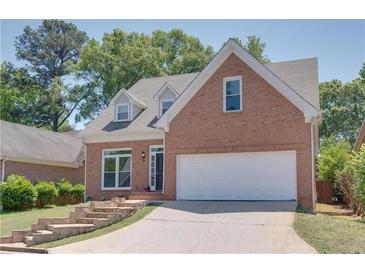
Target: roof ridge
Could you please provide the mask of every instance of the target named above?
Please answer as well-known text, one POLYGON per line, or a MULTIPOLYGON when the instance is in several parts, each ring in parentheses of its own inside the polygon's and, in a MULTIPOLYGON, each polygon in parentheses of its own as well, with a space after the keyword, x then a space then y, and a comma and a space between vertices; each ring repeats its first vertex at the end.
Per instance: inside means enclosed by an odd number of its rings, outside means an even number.
POLYGON ((176 77, 186 75, 201 73, 199 72, 190 72, 188 73, 174 74, 170 75, 160 76, 152 77, 142 78, 139 80, 150 80, 160 78, 176 77))
POLYGON ((80 139, 80 137, 70 135, 63 132, 56 132, 48 129, 35 127, 36 126, 31 126, 18 123, 11 122, 3 120, 0 120, 0 124, 4 122, 5 123, 12 125, 14 125, 18 127, 28 128, 35 131, 41 131, 43 132, 52 134, 60 136, 64 136, 68 137, 72 139, 80 139))
MULTIPOLYGON (((177 77, 179 76, 195 74, 198 74, 202 71, 197 71, 199 72, 193 72, 177 74, 167 75, 151 77, 140 78, 136 83, 137 83, 142 80, 151 80, 161 78, 177 77)), ((318 57, 307 57, 309 58, 304 58, 288 60, 281 61, 268 63, 263 65, 265 66, 273 64, 277 64, 284 63, 301 61, 314 59, 318 59, 318 57)))
POLYGON ((283 61, 273 62, 267 64, 263 64, 266 66, 272 64, 276 64, 285 63, 294 62, 308 60, 314 59, 318 59, 318 57, 311 57, 307 58, 303 58, 290 60, 283 61))

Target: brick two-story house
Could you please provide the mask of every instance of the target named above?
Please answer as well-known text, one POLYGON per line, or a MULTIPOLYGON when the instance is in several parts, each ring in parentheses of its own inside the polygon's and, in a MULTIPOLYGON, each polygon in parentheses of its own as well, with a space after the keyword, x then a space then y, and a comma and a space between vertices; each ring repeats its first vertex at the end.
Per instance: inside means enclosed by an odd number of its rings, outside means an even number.
POLYGON ((121 90, 102 113, 83 130, 82 134, 86 147, 86 194, 95 199, 103 199, 122 194, 138 197, 162 199, 203 200, 296 200, 308 208, 315 208, 315 187, 314 158, 318 141, 319 103, 317 59, 313 58, 262 65, 231 38, 201 72, 140 80, 128 90, 121 90))

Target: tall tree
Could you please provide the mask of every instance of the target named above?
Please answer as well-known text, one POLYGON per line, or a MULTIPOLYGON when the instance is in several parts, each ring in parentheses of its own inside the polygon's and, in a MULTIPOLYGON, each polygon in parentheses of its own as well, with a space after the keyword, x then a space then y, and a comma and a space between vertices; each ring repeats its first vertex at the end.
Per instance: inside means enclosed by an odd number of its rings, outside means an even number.
MULTIPOLYGON (((168 32, 156 31, 150 36, 133 32, 129 33, 125 32, 120 29, 116 29, 111 33, 104 34, 101 44, 95 40, 89 41, 82 52, 79 64, 80 69, 89 82, 98 85, 100 98, 100 106, 94 103, 93 108, 95 112, 106 106, 120 88, 129 88, 137 81, 142 78, 184 73, 201 71, 213 56, 215 51, 210 47, 204 47, 196 37, 189 36, 182 31, 177 29, 168 32)), ((83 112, 80 112, 80 118, 86 118, 83 112)), ((84 104, 85 109, 91 105, 84 104)))
POLYGON ((210 46, 204 47, 198 38, 188 35, 179 29, 173 29, 172 31, 166 32, 158 30, 154 31, 151 38, 152 40, 152 46, 161 49, 163 53, 162 58, 160 61, 160 65, 165 73, 169 75, 196 72, 200 72, 212 58, 214 55, 214 49, 210 46))
POLYGON ((28 72, 25 68, 15 68, 11 63, 1 63, 0 76, 0 119, 13 122, 29 125, 38 125, 33 117, 36 117, 33 112, 33 106, 37 104, 37 101, 41 93, 42 89, 34 78, 28 72))
POLYGON ((29 25, 25 27, 22 35, 16 37, 15 45, 16 51, 16 56, 20 59, 27 61, 32 71, 35 72, 40 81, 44 87, 49 87, 56 77, 62 77, 71 73, 72 65, 78 61, 81 50, 88 38, 85 32, 79 31, 74 24, 65 22, 61 20, 44 20, 41 26, 33 30, 29 25))
POLYGON ((360 77, 348 83, 343 84, 340 80, 334 80, 326 82, 322 82, 320 85, 320 99, 322 118, 322 122, 320 126, 320 134, 321 138, 326 138, 332 136, 339 140, 346 139, 352 144, 355 142, 358 131, 365 116, 365 80, 363 71, 365 71, 365 62, 360 73, 360 77))
POLYGON ((261 38, 258 37, 253 35, 254 36, 247 36, 247 41, 243 43, 240 38, 236 37, 233 37, 233 41, 234 40, 244 48, 254 57, 260 62, 264 64, 270 63, 270 59, 264 53, 266 47, 266 43, 261 41, 261 38))
POLYGON ((41 26, 33 30, 30 26, 25 27, 23 34, 17 37, 15 44, 17 57, 22 60, 26 61, 32 76, 42 88, 42 92, 33 108, 35 114, 33 123, 38 126, 46 125, 54 131, 58 131, 63 125, 74 111, 78 109, 87 101, 94 99, 94 87, 92 83, 83 84, 78 81, 81 76, 75 69, 77 69, 76 63, 78 62, 82 48, 88 40, 86 33, 79 30, 74 24, 65 22, 61 20, 44 20, 41 26), (69 84, 75 82, 80 84, 69 84))

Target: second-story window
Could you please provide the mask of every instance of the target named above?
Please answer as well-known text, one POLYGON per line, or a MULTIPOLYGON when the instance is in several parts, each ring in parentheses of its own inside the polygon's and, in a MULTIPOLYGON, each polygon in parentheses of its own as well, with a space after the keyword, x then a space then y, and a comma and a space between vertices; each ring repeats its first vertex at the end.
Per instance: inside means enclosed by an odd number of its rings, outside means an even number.
POLYGON ((223 79, 224 91, 224 104, 223 108, 224 112, 235 112, 242 111, 242 78, 241 76, 237 76, 235 77, 227 77, 223 79))
POLYGON ((130 108, 129 104, 119 104, 117 107, 117 121, 129 121, 130 119, 130 108))
POLYGON ((162 101, 161 102, 161 115, 162 115, 170 108, 174 101, 172 100, 164 100, 162 101))

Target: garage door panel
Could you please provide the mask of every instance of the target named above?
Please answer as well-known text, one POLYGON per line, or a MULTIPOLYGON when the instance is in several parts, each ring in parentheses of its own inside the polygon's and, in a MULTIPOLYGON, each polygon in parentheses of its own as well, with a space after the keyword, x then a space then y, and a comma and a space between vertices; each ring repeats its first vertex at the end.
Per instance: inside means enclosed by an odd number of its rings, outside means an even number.
POLYGON ((177 189, 178 199, 205 200, 287 200, 296 199, 296 156, 294 151, 288 152, 249 153, 225 154, 183 155, 177 157, 177 189))

